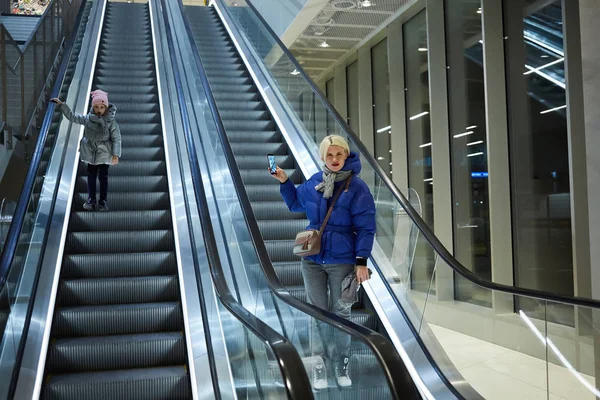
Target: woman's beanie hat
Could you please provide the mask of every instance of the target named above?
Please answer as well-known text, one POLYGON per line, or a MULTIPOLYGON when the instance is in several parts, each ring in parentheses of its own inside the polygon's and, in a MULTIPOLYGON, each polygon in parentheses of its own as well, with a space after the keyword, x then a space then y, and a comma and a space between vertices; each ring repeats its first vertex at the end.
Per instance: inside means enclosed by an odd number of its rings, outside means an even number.
POLYGON ((92 106, 96 105, 97 104, 102 104, 106 106, 107 108, 109 107, 108 98, 108 93, 105 92, 101 90, 96 90, 92 92, 91 91, 92 102, 92 106))

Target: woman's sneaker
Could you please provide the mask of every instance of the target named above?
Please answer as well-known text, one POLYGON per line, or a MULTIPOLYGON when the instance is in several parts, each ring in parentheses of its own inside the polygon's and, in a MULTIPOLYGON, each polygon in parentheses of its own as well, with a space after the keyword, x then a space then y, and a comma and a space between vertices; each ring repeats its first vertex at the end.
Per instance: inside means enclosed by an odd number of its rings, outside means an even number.
POLYGON ((352 382, 349 376, 348 365, 349 367, 349 358, 344 355, 338 361, 335 366, 335 371, 337 383, 340 387, 348 387, 352 385, 352 382))
POLYGON ((87 211, 95 211, 96 203, 95 199, 88 198, 88 200, 84 203, 83 208, 87 211))
POLYGON ((323 361, 320 357, 319 360, 314 366, 313 369, 313 386, 315 390, 319 390, 326 389, 328 386, 326 368, 323 361))
POLYGON ((98 210, 102 212, 103 211, 109 211, 108 207, 107 206, 107 202, 104 200, 100 200, 98 206, 98 210))

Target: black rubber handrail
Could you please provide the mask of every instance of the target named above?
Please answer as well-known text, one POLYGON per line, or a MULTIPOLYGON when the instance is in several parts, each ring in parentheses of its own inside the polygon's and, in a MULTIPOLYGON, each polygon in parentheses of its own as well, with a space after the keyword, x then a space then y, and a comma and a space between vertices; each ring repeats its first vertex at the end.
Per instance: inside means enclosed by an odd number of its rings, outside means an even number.
POLYGON ((391 396, 395 399, 417 399, 421 398, 408 370, 393 345, 384 336, 367 328, 302 301, 291 295, 285 286, 281 283, 270 259, 248 196, 230 143, 207 77, 202 61, 193 38, 193 34, 184 12, 182 1, 178 0, 185 26, 191 44, 192 52, 207 99, 216 125, 217 131, 240 204, 260 266, 273 293, 284 302, 310 316, 335 327, 356 338, 368 347, 376 358, 388 383, 391 396))
MULTIPOLYGON (((600 300, 597 300, 575 296, 566 296, 554 294, 549 292, 523 288, 496 283, 481 278, 465 267, 450 253, 393 182, 386 174, 365 146, 324 95, 304 70, 301 65, 268 24, 250 0, 244 0, 282 51, 290 60, 316 96, 323 104, 336 121, 340 125, 366 161, 370 164, 382 181, 388 188, 439 256, 459 275, 477 285, 487 289, 530 298, 592 308, 600 308, 600 300)), ((221 0, 216 0, 222 7, 226 7, 221 0)))
MULTIPOLYGON (((7 237, 4 248, 0 257, 0 292, 2 291, 6 282, 18 243, 32 193, 43 153, 49 130, 51 126, 56 104, 50 102, 45 115, 27 173, 17 204, 13 218, 7 237)), ((82 18, 85 1, 81 1, 80 9, 72 31, 71 36, 66 44, 61 63, 58 71, 56 80, 51 93, 50 98, 58 97, 62 86, 71 56, 74 44, 77 38, 77 31, 82 18)))
POLYGON ((292 343, 243 307, 230 292, 221 263, 210 214, 208 203, 202 181, 199 161, 190 125, 188 109, 183 92, 180 73, 176 58, 170 24, 165 8, 165 0, 161 0, 166 30, 166 34, 173 70, 178 101, 181 112, 185 140, 191 167, 192 181, 199 214, 204 231, 203 238, 206 250, 210 272, 213 279, 214 287, 220 301, 245 327, 256 335, 273 353, 280 371, 288 398, 301 400, 314 398, 309 380, 302 360, 292 343))

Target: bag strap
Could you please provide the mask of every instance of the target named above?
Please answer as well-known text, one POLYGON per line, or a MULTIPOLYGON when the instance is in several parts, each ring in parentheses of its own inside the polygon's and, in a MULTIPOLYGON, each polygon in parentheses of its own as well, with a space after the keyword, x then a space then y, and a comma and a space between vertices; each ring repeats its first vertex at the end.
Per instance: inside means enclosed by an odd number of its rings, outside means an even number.
POLYGON ((341 194, 342 190, 343 191, 347 192, 349 188, 352 176, 351 176, 346 179, 346 180, 345 184, 340 187, 336 193, 334 198, 329 208, 323 223, 320 228, 319 231, 319 235, 323 235, 322 234, 326 226, 331 215, 336 202, 341 194))

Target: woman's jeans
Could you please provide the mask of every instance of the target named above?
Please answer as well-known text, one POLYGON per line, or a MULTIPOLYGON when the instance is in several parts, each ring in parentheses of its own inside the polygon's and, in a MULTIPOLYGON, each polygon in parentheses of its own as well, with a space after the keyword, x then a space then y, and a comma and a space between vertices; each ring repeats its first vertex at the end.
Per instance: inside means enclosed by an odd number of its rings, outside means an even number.
MULTIPOLYGON (((342 289, 342 281, 346 276, 354 271, 354 265, 350 264, 326 264, 320 265, 308 260, 303 259, 301 263, 301 267, 307 294, 307 298, 308 302, 322 309, 331 311, 337 315, 346 319, 350 319, 351 307, 339 307, 338 302, 342 289)), ((325 344, 330 342, 331 326, 321 321, 313 319, 313 324, 311 328, 311 343, 312 355, 327 358, 327 347, 325 344)), ((350 347, 351 339, 350 335, 344 332, 340 329, 335 329, 333 333, 334 344, 335 346, 333 356, 335 360, 343 355, 348 355, 350 347)))
POLYGON ((98 178, 100 185, 100 201, 107 201, 108 181, 108 175, 109 165, 105 164, 97 165, 87 164, 88 180, 88 196, 94 203, 96 200, 96 181, 98 178))

